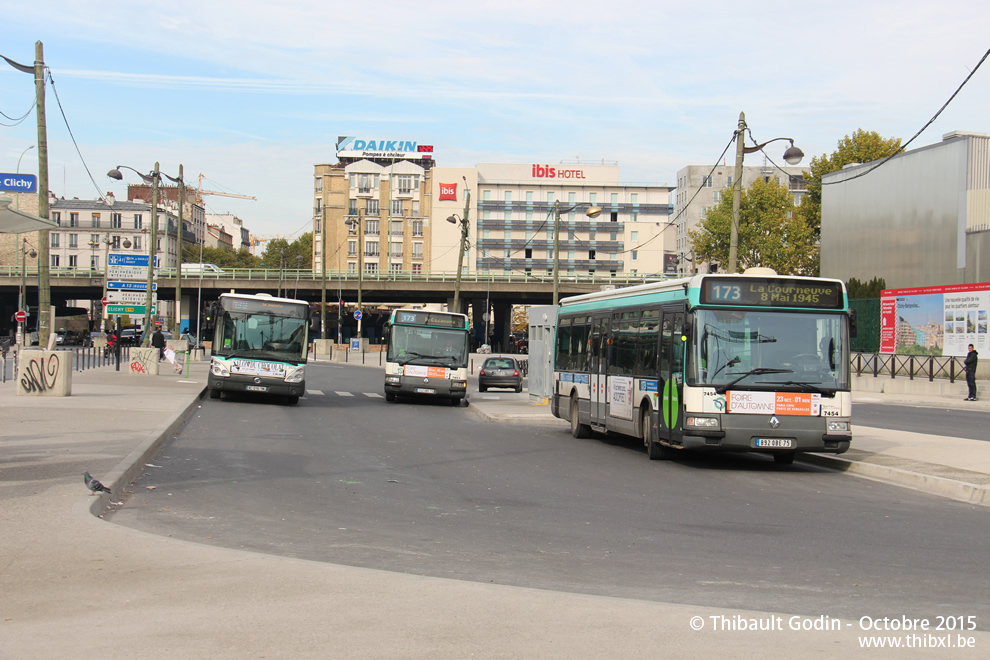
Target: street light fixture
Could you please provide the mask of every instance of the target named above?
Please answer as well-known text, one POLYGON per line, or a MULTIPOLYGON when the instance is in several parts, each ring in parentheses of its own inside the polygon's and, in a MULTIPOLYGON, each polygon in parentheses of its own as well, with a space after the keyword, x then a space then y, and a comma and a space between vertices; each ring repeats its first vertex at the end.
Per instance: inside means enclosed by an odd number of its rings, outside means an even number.
POLYGON ((783 155, 784 160, 790 165, 797 165, 803 158, 804 154, 799 148, 795 147, 791 138, 776 138, 751 147, 744 147, 744 135, 747 128, 744 112, 740 112, 738 127, 735 133, 737 148, 733 189, 732 221, 731 222, 728 273, 737 273, 738 234, 739 230, 743 166, 744 154, 760 151, 768 144, 775 141, 784 140, 790 142, 790 147, 786 149, 783 155))
MULTIPOLYGON (((26 153, 32 149, 36 146, 32 144, 23 151, 20 156, 18 160, 17 168, 16 172, 19 174, 20 170, 21 160, 26 153)), ((16 194, 16 203, 15 208, 19 209, 20 192, 16 194)))
MULTIPOLYGON (((559 243, 560 217, 562 213, 570 212, 577 209, 578 205, 573 206, 566 208, 561 208, 559 200, 554 202, 553 212, 554 214, 554 252, 553 275, 553 305, 556 306, 559 300, 559 243)), ((596 218, 602 213, 602 209, 598 206, 592 205, 586 209, 585 215, 590 218, 596 218)))
POLYGON ((147 271, 146 297, 142 347, 149 347, 152 333, 150 332, 151 324, 152 296, 155 263, 157 247, 157 210, 160 175, 159 162, 156 161, 152 174, 146 175, 131 167, 119 165, 108 172, 107 176, 119 181, 123 179, 123 175, 120 171, 121 168, 126 168, 138 174, 146 184, 150 183, 152 187, 151 222, 149 246, 149 259, 147 271))
POLYGON ((177 340, 181 334, 181 320, 182 288, 181 284, 183 255, 183 218, 184 194, 183 165, 179 164, 179 177, 175 178, 163 173, 161 174, 179 186, 177 233, 177 248, 175 298, 173 335, 177 340))
POLYGON ((455 284, 455 289, 452 312, 460 313, 460 291, 464 254, 469 233, 470 190, 467 187, 466 177, 462 176, 465 186, 465 204, 463 213, 463 217, 459 217, 455 214, 450 215, 446 220, 450 223, 455 224, 461 223, 461 235, 459 248, 458 261, 455 284))

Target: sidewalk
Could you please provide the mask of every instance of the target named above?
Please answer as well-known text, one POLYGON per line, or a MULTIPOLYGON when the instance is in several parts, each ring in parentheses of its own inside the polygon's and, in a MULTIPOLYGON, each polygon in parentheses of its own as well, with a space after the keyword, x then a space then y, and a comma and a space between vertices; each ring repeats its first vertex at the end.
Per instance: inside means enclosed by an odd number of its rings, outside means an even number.
MULTIPOLYGON (((72 397, 16 397, 12 382, 0 388, 0 659, 39 658, 84 654, 107 659, 136 657, 403 658, 525 658, 770 657, 831 656, 876 657, 858 648, 855 629, 833 633, 779 631, 730 634, 690 630, 690 617, 767 615, 761 613, 565 593, 417 576, 319 563, 196 544, 119 527, 94 517, 108 506, 108 496, 91 497, 81 482, 86 469, 113 488, 116 499, 154 453, 198 406, 205 386, 207 363, 194 363, 191 378, 134 376, 104 368, 73 374, 72 397)), ((850 465, 891 467, 885 461, 907 461, 895 469, 918 476, 918 488, 933 491, 937 480, 970 484, 968 501, 989 503, 990 443, 857 428, 850 465)), ((559 424, 546 407, 530 405, 527 394, 472 393, 470 411, 490 421, 559 424)), ((974 657, 990 643, 990 634, 976 632, 977 649, 955 651, 952 657, 974 657)))

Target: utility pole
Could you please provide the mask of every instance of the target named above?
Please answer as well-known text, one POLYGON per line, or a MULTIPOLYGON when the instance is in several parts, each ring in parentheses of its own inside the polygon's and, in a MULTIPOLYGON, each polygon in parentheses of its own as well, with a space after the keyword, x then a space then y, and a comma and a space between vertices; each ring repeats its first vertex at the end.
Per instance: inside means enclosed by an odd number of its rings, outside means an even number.
MULTIPOLYGON (((37 41, 35 45, 36 51, 36 59, 34 64, 36 93, 39 167, 38 186, 38 216, 49 219, 48 150, 45 105, 45 67, 43 55, 43 42, 37 41)), ((39 230, 38 261, 39 293, 39 323, 38 327, 39 339, 39 349, 48 346, 52 322, 50 315, 51 298, 50 291, 50 229, 39 230)))

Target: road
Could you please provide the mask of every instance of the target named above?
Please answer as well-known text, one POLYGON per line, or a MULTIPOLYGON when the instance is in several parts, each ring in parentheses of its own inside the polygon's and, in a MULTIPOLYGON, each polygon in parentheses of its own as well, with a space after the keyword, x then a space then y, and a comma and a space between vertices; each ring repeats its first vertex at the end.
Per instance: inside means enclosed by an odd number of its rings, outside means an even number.
POLYGON ((973 614, 986 631, 990 617, 985 554, 989 540, 986 510, 805 465, 779 466, 761 455, 709 457, 651 463, 637 441, 612 438, 577 440, 559 428, 498 425, 481 421, 468 409, 417 403, 387 404, 381 396, 381 371, 344 365, 323 365, 308 370, 309 395, 295 407, 244 400, 203 401, 200 411, 151 464, 128 503, 113 516, 116 523, 198 542, 321 561, 468 580, 660 601, 839 617, 973 614))
POLYGON ((984 441, 989 440, 986 428, 987 417, 985 411, 971 410, 952 410, 943 408, 865 403, 854 403, 853 408, 854 425, 903 431, 984 441))

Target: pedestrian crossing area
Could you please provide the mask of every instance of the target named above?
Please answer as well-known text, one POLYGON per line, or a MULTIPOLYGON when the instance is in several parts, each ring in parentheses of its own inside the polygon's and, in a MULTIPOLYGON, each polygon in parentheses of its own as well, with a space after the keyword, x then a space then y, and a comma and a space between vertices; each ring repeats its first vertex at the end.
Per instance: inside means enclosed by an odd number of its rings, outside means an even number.
POLYGON ((306 392, 306 396, 324 396, 349 397, 357 397, 376 398, 380 399, 385 397, 380 393, 374 392, 360 392, 338 391, 333 391, 328 394, 321 390, 307 389, 306 392))

